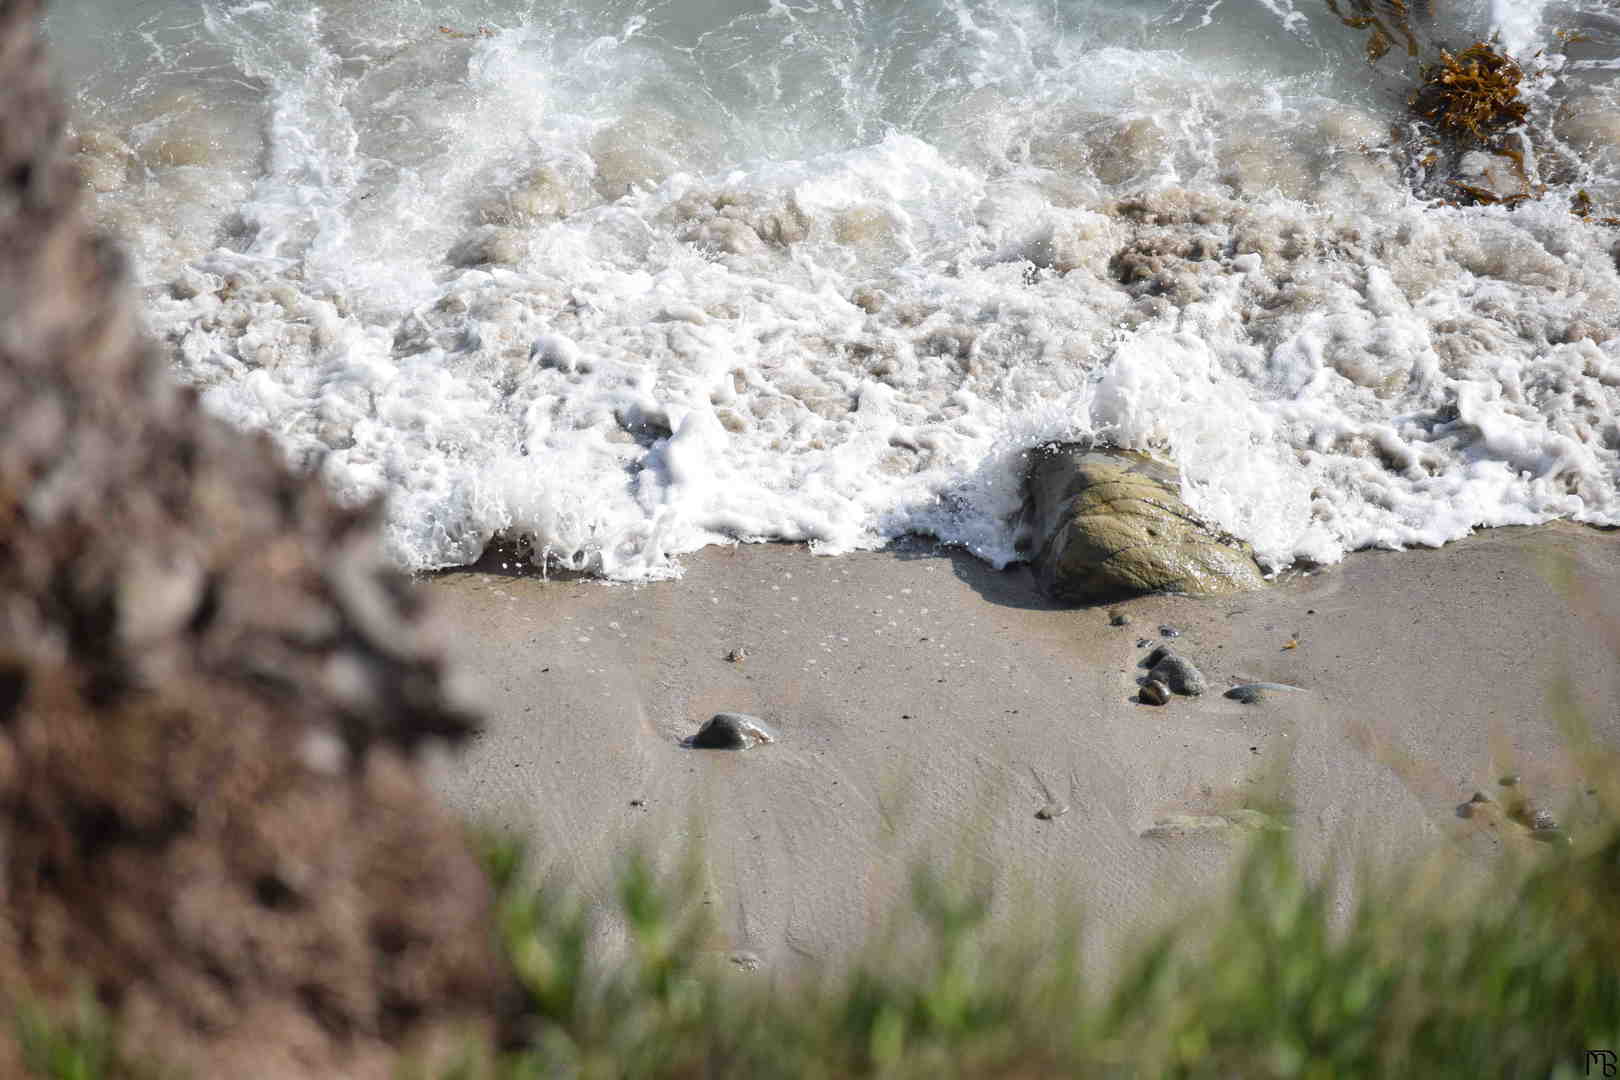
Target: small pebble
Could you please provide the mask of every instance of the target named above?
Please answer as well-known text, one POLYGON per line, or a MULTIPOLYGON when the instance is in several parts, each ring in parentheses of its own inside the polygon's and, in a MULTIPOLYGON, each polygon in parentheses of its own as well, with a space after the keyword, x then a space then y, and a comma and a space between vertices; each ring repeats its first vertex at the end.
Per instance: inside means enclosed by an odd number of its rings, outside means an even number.
POLYGON ((1520 783, 1520 776, 1517 774, 1508 774, 1501 777, 1499 781, 1500 785, 1506 787, 1513 787, 1520 783))
POLYGON ((1132 621, 1129 615, 1122 612, 1115 611, 1110 613, 1110 626, 1122 627, 1129 625, 1132 621))
POLYGON ((1136 647, 1140 648, 1144 648, 1151 644, 1151 640, 1144 638, 1139 638, 1136 643, 1136 647))
POLYGON ((1168 625, 1161 625, 1158 630, 1163 638, 1175 638, 1181 636, 1181 632, 1172 626, 1168 625))
POLYGON ((1488 803, 1493 802, 1490 798, 1482 792, 1476 791, 1468 802, 1475 804, 1488 803))
POLYGON ((1538 831, 1551 830, 1558 828, 1555 817, 1551 812, 1544 809, 1535 809, 1528 816, 1528 823, 1531 828, 1538 831))
POLYGON ((1226 691, 1224 697, 1246 704, 1257 704, 1265 700, 1266 695, 1263 688, 1251 684, 1234 687, 1226 691))
POLYGON ((632 807, 644 807, 646 802, 642 799, 631 799, 629 805, 632 807))
POLYGON ((1139 698, 1142 703, 1161 706, 1167 704, 1169 700, 1169 688, 1163 683, 1156 680, 1150 680, 1143 684, 1139 693, 1139 698))

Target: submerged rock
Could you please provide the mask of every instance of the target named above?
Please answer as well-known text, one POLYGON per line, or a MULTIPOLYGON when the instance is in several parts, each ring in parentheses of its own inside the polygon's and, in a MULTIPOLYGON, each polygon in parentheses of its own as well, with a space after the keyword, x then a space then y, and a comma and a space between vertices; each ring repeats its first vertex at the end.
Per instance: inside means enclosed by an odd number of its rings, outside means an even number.
POLYGON ((479 209, 480 222, 488 225, 523 228, 565 217, 588 202, 588 195, 580 190, 583 185, 562 174, 558 169, 547 166, 532 170, 487 199, 479 209))
POLYGON ((1286 829, 1287 825, 1274 817, 1258 810, 1243 808, 1212 814, 1171 814, 1160 818, 1140 835, 1150 838, 1173 838, 1191 835, 1228 833, 1286 829))
POLYGON ((775 741, 774 737, 758 718, 746 714, 727 712, 720 712, 711 717, 687 743, 691 748, 742 750, 761 744, 775 741))
POLYGON ((1175 693, 1190 696, 1196 696, 1203 693, 1207 684, 1203 675, 1191 661, 1177 654, 1169 653, 1154 664, 1150 672, 1150 678, 1163 683, 1175 693))
POLYGON ((1460 187, 1477 200, 1488 203, 1504 202, 1529 196, 1529 185, 1522 166, 1510 157, 1474 150, 1462 154, 1457 163, 1456 172, 1460 187))
POLYGON ((447 254, 446 259, 451 265, 466 268, 490 265, 511 265, 521 262, 528 254, 527 238, 520 230, 489 225, 479 227, 460 240, 447 254))
POLYGON ((1257 588, 1264 581, 1247 545, 1204 523, 1179 497, 1179 476, 1174 468, 1140 452, 1066 444, 1036 450, 1025 481, 1024 520, 1032 532, 1033 564, 1038 583, 1052 597, 1075 603, 1099 602, 1135 594, 1164 591, 1207 594, 1257 588))

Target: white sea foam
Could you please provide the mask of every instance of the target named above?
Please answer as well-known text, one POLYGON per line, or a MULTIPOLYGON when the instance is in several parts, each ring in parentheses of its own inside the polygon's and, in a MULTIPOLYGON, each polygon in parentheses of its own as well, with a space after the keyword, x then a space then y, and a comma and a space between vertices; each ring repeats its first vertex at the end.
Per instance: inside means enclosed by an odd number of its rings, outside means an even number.
MULTIPOLYGON (((1551 62, 1532 90, 1549 124, 1531 143, 1530 167, 1552 193, 1516 209, 1430 206, 1412 196, 1386 141, 1404 106, 1390 62, 1369 69, 1358 36, 1315 5, 1269 0, 1004 6, 985 3, 603 4, 598 12, 473 2, 427 14, 414 4, 204 3, 140 9, 141 46, 84 78, 79 125, 101 215, 128 234, 177 372, 233 423, 273 432, 293 460, 321 470, 344 499, 387 498, 391 553, 410 569, 469 563, 497 533, 524 538, 554 563, 628 580, 677 574, 677 555, 722 540, 807 539, 828 553, 876 545, 910 530, 934 534, 999 565, 1015 557, 1020 455, 1046 440, 1093 436, 1162 453, 1182 467, 1188 499, 1278 567, 1370 545, 1439 544, 1481 526, 1566 518, 1620 524, 1620 287, 1611 231, 1566 212, 1576 186, 1600 201, 1620 195, 1620 116, 1611 100, 1551 62)), ((1523 52, 1552 44, 1552 4, 1451 4, 1437 34, 1454 43, 1496 29, 1523 52)))

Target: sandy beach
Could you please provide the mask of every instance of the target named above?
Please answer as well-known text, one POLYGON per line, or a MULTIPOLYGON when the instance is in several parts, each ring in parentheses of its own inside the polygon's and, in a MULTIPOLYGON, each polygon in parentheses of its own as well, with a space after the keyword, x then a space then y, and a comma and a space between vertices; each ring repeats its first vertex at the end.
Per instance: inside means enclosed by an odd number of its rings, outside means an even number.
POLYGON ((924 855, 995 888, 998 918, 1037 922, 1078 904, 1098 951, 1219 889, 1247 832, 1218 825, 1217 814, 1255 807, 1288 824, 1307 863, 1317 867, 1446 847, 1482 861, 1530 841, 1512 822, 1457 812, 1476 790, 1501 798, 1504 775, 1578 831, 1590 764, 1552 703, 1564 674, 1595 745, 1620 748, 1620 678, 1612 661, 1620 615, 1620 535, 1567 524, 1486 531, 1438 550, 1366 553, 1248 594, 1212 599, 1154 596, 1102 608, 1057 608, 1038 596, 1024 567, 997 572, 967 555, 918 540, 884 551, 823 558, 792 544, 710 549, 685 559, 683 580, 638 586, 543 578, 492 556, 478 568, 425 578, 488 727, 437 779, 446 801, 465 817, 533 838, 539 859, 606 906, 617 859, 637 845, 671 865, 697 843, 719 934, 714 947, 743 966, 782 970, 848 955, 905 893, 909 864, 924 855), (1142 656, 1164 642, 1197 662, 1210 690, 1157 708, 1135 700, 1142 656), (687 750, 679 742, 720 709, 758 715, 778 741, 743 753, 687 750), (1221 694, 1246 681, 1296 685, 1249 706, 1221 694), (1110 609, 1129 615, 1129 626, 1110 626, 1110 609))

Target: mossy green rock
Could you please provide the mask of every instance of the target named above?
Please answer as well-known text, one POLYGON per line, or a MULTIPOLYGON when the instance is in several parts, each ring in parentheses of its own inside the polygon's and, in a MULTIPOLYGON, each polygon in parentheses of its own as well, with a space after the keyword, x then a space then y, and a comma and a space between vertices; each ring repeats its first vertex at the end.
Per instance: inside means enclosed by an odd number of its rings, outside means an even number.
POLYGON ((1136 594, 1167 591, 1197 594, 1223 593, 1260 587, 1264 580, 1248 546, 1202 521, 1179 497, 1179 475, 1174 468, 1141 452, 1063 444, 1036 450, 1026 480, 1025 517, 1032 530, 1033 564, 1038 583, 1054 598, 1076 603, 1100 602, 1136 594))

